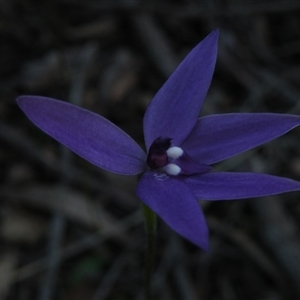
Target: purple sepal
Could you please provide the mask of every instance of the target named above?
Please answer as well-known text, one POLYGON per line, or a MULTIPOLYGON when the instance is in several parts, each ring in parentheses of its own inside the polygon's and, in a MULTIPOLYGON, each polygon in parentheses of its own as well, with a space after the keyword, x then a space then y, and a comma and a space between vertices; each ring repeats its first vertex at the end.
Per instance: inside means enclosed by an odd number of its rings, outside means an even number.
POLYGON ((217 44, 219 31, 216 30, 211 33, 192 50, 187 56, 157 93, 147 108, 144 118, 144 130, 145 142, 147 150, 155 139, 160 136, 165 136, 171 138, 174 145, 178 145, 186 138, 196 123, 201 108, 211 82, 212 76, 214 71, 217 53, 217 44))
POLYGON ((185 149, 194 160, 206 164, 210 164, 218 162, 252 148, 260 145, 276 138, 284 134, 300 124, 300 117, 296 115, 264 113, 236 113, 232 114, 228 114, 212 115, 204 117, 198 119, 196 126, 186 140, 182 143, 181 147, 185 149))
POLYGON ((300 182, 285 178, 264 174, 252 173, 218 172, 209 173, 181 178, 190 188, 198 199, 207 200, 228 200, 241 199, 266 196, 300 190, 300 182))
POLYGON ((137 196, 148 206, 155 212, 173 229, 178 233, 205 250, 208 250, 208 230, 204 216, 201 208, 195 197, 186 184, 179 180, 166 175, 153 172, 146 172, 139 181, 137 188, 137 196))
POLYGON ((83 158, 95 165, 112 172, 125 175, 135 175, 144 171, 146 166, 146 155, 136 142, 128 135, 111 122, 97 114, 68 103, 50 98, 35 96, 22 96, 17 99, 18 104, 27 116, 35 125, 83 158))

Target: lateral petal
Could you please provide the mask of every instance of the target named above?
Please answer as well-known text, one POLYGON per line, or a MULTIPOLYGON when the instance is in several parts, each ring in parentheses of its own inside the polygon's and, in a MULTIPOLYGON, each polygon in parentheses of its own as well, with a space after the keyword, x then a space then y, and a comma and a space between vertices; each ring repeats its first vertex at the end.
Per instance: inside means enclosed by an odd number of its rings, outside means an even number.
POLYGON ((205 250, 208 250, 208 230, 203 213, 199 204, 189 188, 181 181, 169 176, 152 172, 146 172, 140 180, 137 187, 137 195, 140 199, 163 219, 171 228, 184 237, 205 250))
POLYGON ((148 107, 144 117, 144 127, 145 143, 148 150, 154 140, 160 136, 172 138, 174 145, 177 145, 185 139, 195 125, 201 108, 211 82, 212 76, 214 71, 217 53, 218 29, 211 33, 191 51, 157 93, 148 107))
POLYGON ((195 160, 201 163, 208 164, 212 164, 223 160, 272 140, 284 134, 300 124, 300 116, 284 114, 262 113, 235 113, 231 114, 210 115, 205 117, 199 118, 196 125, 189 136, 180 146, 195 160))
POLYGON ((66 102, 44 97, 34 96, 20 96, 17 100, 20 107, 31 121, 43 131, 64 145, 83 158, 95 165, 109 171, 120 174, 127 175, 133 175, 141 173, 145 168, 146 155, 136 142, 129 136, 114 124, 99 115, 66 102))
POLYGON ((289 179, 265 174, 251 173, 227 172, 213 172, 194 176, 186 177, 182 177, 183 182, 190 188, 198 199, 205 200, 229 200, 240 199, 273 195, 288 192, 300 190, 300 182, 289 179))

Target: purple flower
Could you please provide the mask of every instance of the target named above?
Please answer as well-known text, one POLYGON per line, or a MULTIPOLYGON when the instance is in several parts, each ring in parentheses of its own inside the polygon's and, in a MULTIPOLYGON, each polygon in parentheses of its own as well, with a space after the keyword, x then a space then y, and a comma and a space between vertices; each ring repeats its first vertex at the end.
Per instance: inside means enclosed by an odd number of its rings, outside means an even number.
POLYGON ((136 175, 144 172, 137 186, 137 196, 177 232, 203 249, 208 249, 208 231, 204 216, 196 199, 215 200, 228 200, 271 195, 300 189, 300 183, 289 179, 264 174, 219 172, 211 172, 211 165, 269 141, 287 132, 300 124, 300 116, 266 113, 242 113, 214 115, 197 118, 208 90, 214 70, 217 52, 218 30, 210 34, 192 50, 155 96, 147 109, 144 118, 144 132, 147 155, 139 145, 120 129, 106 119, 94 113, 62 101, 36 96, 22 96, 17 99, 18 104, 32 122, 48 134, 82 157, 95 165, 112 172, 125 175, 136 175))

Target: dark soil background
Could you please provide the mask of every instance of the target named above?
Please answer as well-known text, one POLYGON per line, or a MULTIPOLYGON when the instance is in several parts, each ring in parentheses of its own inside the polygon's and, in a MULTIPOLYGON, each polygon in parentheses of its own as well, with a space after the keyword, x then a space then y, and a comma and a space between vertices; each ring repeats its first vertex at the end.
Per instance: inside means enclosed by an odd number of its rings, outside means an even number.
MULTIPOLYGON (((0 299, 17 300, 57 300, 143 299, 143 279, 145 236, 140 204, 135 195, 136 178, 114 175, 93 166, 71 153, 34 126, 16 105, 15 98, 23 94, 41 95, 69 101, 105 116, 131 135, 138 143, 143 144, 142 120, 146 107, 156 92, 187 53, 213 29, 220 28, 220 40, 216 70, 202 114, 237 112, 272 112, 300 114, 300 1, 279 0, 267 1, 210 0, 204 1, 177 1, 23 0, 0 0, 0 263, 0 299)), ((265 198, 236 201, 202 203, 210 230, 210 251, 206 253, 175 234, 163 222, 159 221, 153 285, 155 299, 214 300, 274 300, 300 299, 300 192, 265 198)), ((300 129, 296 129, 281 138, 215 166, 219 170, 262 172, 300 180, 300 129)))

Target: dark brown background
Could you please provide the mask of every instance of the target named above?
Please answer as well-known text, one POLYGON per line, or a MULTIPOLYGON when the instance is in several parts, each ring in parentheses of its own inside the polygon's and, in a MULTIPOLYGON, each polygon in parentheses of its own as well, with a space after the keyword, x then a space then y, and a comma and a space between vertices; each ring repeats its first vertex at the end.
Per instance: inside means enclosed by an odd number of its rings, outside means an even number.
MULTIPOLYGON (((274 112, 300 114, 300 1, 265 1, 162 1, 0 0, 0 269, 0 299, 37 300, 62 299, 67 300, 142 299, 144 243, 145 239, 139 201, 135 196, 136 178, 117 176, 96 168, 72 154, 32 125, 16 105, 15 98, 23 94, 43 95, 69 101, 103 115, 121 127, 142 145, 142 118, 147 105, 155 93, 190 49, 215 28, 220 28, 219 50, 216 70, 202 114, 237 112, 274 112)), ((163 222, 159 222, 154 280, 155 299, 220 300, 300 299, 300 193, 291 193, 267 198, 225 202, 203 203, 211 233, 210 239, 211 249, 206 253, 174 234, 163 222)), ((222 163, 214 168, 221 170, 262 172, 300 180, 300 129, 294 131, 272 142, 222 163)))

